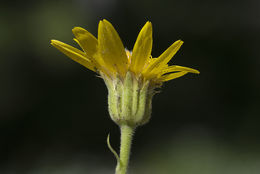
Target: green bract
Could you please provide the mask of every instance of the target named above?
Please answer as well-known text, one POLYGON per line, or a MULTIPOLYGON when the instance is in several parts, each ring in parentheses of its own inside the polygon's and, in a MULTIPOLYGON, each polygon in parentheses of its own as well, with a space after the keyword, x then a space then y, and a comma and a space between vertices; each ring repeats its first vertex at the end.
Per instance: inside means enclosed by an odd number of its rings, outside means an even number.
POLYGON ((119 77, 114 79, 104 78, 106 85, 108 89, 108 98, 109 112, 112 120, 119 125, 126 124, 130 126, 136 127, 137 126, 142 125, 149 121, 151 114, 151 110, 152 98, 154 94, 153 88, 149 85, 149 81, 144 82, 146 83, 141 83, 131 72, 127 72, 126 76, 122 81, 119 77))

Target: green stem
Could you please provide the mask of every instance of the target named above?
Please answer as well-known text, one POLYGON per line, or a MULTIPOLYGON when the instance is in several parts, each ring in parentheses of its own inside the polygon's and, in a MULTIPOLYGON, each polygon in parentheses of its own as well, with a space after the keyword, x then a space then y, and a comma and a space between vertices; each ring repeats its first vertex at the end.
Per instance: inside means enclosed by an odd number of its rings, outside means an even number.
POLYGON ((131 149, 131 145, 134 129, 133 127, 126 125, 122 125, 120 126, 121 132, 121 137, 120 154, 120 162, 118 162, 116 169, 116 174, 126 174, 127 172, 129 160, 130 153, 131 149))

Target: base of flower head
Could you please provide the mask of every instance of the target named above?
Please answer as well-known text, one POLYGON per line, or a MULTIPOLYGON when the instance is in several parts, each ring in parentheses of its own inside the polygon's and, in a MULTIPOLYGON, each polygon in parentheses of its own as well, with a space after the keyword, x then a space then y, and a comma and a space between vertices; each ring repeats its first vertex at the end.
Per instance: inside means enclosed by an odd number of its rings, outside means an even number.
POLYGON ((119 78, 121 77, 113 78, 108 77, 102 73, 101 75, 105 82, 108 89, 108 105, 110 116, 113 121, 119 125, 125 124, 134 127, 145 124, 149 121, 151 115, 152 99, 155 92, 153 87, 151 86, 149 81, 142 81, 137 79, 133 73, 129 71, 126 75, 124 79, 119 78))

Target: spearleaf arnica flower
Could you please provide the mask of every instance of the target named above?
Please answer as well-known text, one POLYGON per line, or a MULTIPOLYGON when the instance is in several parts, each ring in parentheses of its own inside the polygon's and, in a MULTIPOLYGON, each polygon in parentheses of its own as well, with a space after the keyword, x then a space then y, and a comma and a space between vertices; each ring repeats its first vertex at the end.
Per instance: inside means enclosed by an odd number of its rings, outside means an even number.
POLYGON ((168 63, 180 48, 184 41, 179 40, 175 42, 157 58, 153 58, 151 55, 152 47, 152 26, 151 22, 147 22, 141 30, 138 36, 132 51, 125 49, 121 40, 113 25, 106 20, 99 21, 98 32, 98 39, 86 30, 80 27, 75 27, 72 31, 75 36, 74 41, 76 41, 82 50, 80 50, 57 40, 51 40, 51 44, 67 56, 89 69, 99 74, 103 78, 108 89, 108 96, 109 112, 112 120, 120 126, 121 130, 121 141, 120 158, 109 144, 109 147, 118 158, 118 164, 116 170, 116 174, 125 174, 127 170, 130 149, 133 131, 138 126, 148 122, 151 114, 151 108, 152 98, 155 93, 154 89, 160 87, 162 83, 182 76, 188 73, 194 73, 199 74, 199 71, 191 68, 174 65, 168 65, 168 63))

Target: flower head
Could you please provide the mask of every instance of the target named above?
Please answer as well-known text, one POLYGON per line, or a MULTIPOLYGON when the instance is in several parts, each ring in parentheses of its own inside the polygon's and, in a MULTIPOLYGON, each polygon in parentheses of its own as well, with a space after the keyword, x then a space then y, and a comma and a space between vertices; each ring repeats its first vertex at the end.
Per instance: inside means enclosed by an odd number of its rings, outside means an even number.
POLYGON ((182 76, 188 73, 200 73, 197 70, 190 68, 174 65, 169 66, 168 63, 180 48, 184 41, 179 40, 175 42, 157 58, 153 58, 151 55, 152 47, 152 26, 151 22, 147 22, 141 30, 134 45, 132 53, 125 49, 118 34, 110 22, 106 20, 99 21, 98 34, 98 39, 86 30, 80 27, 75 27, 72 31, 75 36, 74 40, 79 44, 83 51, 80 50, 57 40, 51 40, 51 44, 69 57, 87 68, 100 74, 101 73, 112 79, 118 77, 124 79, 128 71, 132 72, 139 80, 145 81, 149 80, 154 84, 160 84, 163 82, 171 80, 182 76))
POLYGON ((51 40, 51 44, 72 59, 89 69, 101 75, 105 82, 108 88, 109 94, 108 100, 110 113, 111 117, 116 123, 121 124, 137 125, 143 124, 149 120, 151 111, 151 100, 154 93, 154 88, 158 87, 164 82, 180 77, 188 73, 194 73, 199 74, 199 71, 191 68, 174 65, 168 65, 168 63, 180 48, 184 41, 179 40, 175 42, 157 58, 153 58, 151 55, 152 47, 152 26, 151 22, 147 22, 141 30, 134 45, 132 52, 125 49, 121 40, 118 34, 110 22, 106 20, 99 21, 98 32, 98 39, 86 30, 80 27, 75 27, 72 31, 75 36, 74 40, 81 47, 82 51, 64 43, 56 40, 51 40))

